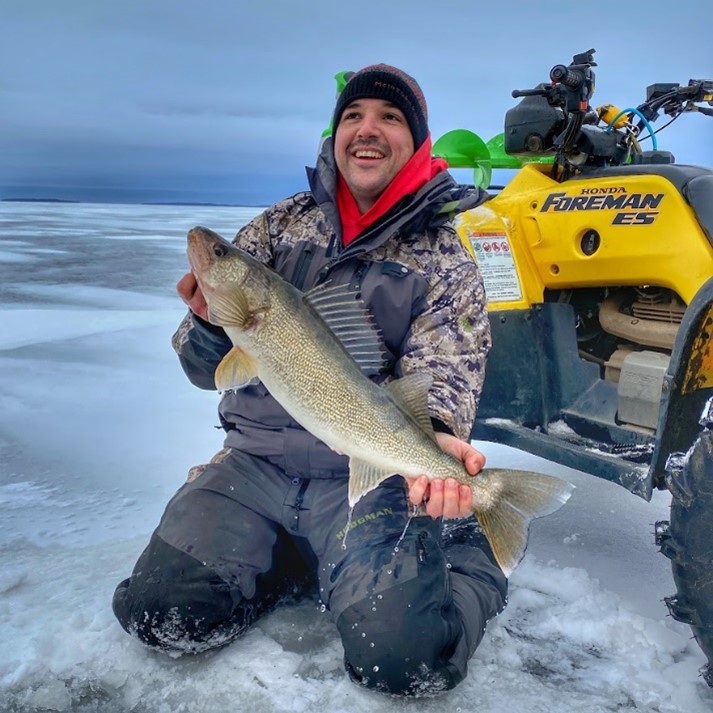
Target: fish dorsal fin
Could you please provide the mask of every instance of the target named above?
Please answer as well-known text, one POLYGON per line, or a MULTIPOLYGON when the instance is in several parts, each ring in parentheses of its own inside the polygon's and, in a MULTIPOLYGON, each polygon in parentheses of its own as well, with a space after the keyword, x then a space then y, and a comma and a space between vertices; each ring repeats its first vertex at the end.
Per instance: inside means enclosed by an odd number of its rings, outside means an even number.
POLYGON ((212 293, 208 301, 208 316, 211 323, 224 327, 232 327, 242 330, 253 328, 259 320, 270 308, 270 302, 269 291, 265 282, 260 276, 249 276, 241 283, 231 283, 221 286, 212 293))
POLYGON ((358 297, 356 292, 347 285, 327 283, 319 285, 304 294, 304 301, 320 316, 344 347, 365 373, 377 373, 385 364, 385 351, 380 333, 371 314, 358 297))
POLYGON ((349 473, 348 496, 349 506, 352 507, 365 495, 373 490, 382 482, 395 473, 378 468, 356 458, 351 458, 349 462, 349 473))
POLYGON ((416 372, 390 382, 385 387, 391 397, 419 426, 425 433, 435 440, 435 436, 428 408, 428 394, 432 384, 432 376, 425 372, 416 372))
POLYGON ((257 369, 255 361, 244 351, 237 347, 233 347, 219 364, 215 372, 214 379, 216 387, 219 391, 224 391, 232 389, 240 389, 256 381, 257 377, 257 369))

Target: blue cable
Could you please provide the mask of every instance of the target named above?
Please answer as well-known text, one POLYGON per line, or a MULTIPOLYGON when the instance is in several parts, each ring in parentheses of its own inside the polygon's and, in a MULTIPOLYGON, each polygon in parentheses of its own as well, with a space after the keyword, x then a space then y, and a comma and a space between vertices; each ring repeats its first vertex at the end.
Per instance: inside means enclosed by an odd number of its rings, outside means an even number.
POLYGON ((649 132, 652 142, 652 149, 657 151, 657 140, 653 128, 649 122, 638 109, 632 108, 628 108, 619 112, 615 117, 608 125, 606 130, 607 134, 612 132, 614 125, 622 115, 632 113, 639 117, 649 132))

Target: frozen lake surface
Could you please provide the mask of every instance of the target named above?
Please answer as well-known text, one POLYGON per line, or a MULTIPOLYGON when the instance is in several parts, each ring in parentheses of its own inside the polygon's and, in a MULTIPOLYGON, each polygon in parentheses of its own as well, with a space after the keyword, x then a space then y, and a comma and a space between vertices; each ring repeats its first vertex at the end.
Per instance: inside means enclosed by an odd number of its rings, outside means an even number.
POLYGON ((246 636, 222 650, 193 658, 172 659, 148 650, 126 635, 114 619, 109 605, 116 582, 127 576, 173 492, 181 485, 190 466, 206 461, 222 444, 216 416, 217 394, 197 390, 186 381, 170 346, 170 337, 185 311, 175 292, 175 282, 186 271, 185 236, 190 227, 201 223, 229 238, 258 211, 252 208, 80 204, 0 203, 0 711, 134 711, 138 713, 317 712, 598 713, 612 711, 699 713, 710 710, 713 696, 697 673, 705 661, 688 628, 671 620, 661 599, 675 591, 668 563, 653 545, 653 523, 668 516, 668 497, 658 492, 650 504, 612 484, 504 447, 478 442, 491 465, 531 468, 562 476, 578 486, 570 502, 557 513, 534 524, 527 556, 512 577, 509 607, 490 626, 464 684, 440 698, 409 701, 387 698, 355 687, 343 674, 341 645, 329 617, 312 601, 286 606, 261 621, 246 636))

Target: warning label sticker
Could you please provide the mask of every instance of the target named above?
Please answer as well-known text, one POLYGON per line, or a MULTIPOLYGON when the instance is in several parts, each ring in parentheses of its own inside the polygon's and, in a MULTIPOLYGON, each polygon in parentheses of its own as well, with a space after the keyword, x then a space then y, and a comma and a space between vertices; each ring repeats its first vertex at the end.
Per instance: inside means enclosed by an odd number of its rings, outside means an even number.
POLYGON ((501 302, 518 301, 522 299, 522 292, 520 283, 507 234, 503 232, 478 232, 468 231, 468 236, 475 253, 480 271, 483 277, 486 294, 489 302, 501 302))

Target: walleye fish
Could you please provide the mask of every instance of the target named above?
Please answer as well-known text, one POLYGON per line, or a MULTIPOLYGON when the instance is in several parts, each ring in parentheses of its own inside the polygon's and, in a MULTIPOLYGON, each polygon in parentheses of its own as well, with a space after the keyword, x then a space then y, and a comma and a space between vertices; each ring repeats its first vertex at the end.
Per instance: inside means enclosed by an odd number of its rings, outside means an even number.
POLYGON ((364 374, 382 363, 379 336, 366 311, 347 286, 320 286, 304 294, 268 267, 207 228, 196 227, 188 232, 188 259, 207 303, 210 322, 223 328, 235 346, 216 368, 215 381, 218 390, 239 389, 259 379, 274 397, 297 422, 336 451, 349 457, 348 499, 351 506, 391 475, 453 478, 473 489, 473 510, 504 573, 509 576, 524 554, 530 520, 556 511, 569 497, 573 486, 558 478, 533 472, 486 468, 474 477, 469 475, 460 461, 441 450, 436 441, 427 408, 427 397, 432 379, 426 372, 409 375, 381 387, 364 374))

